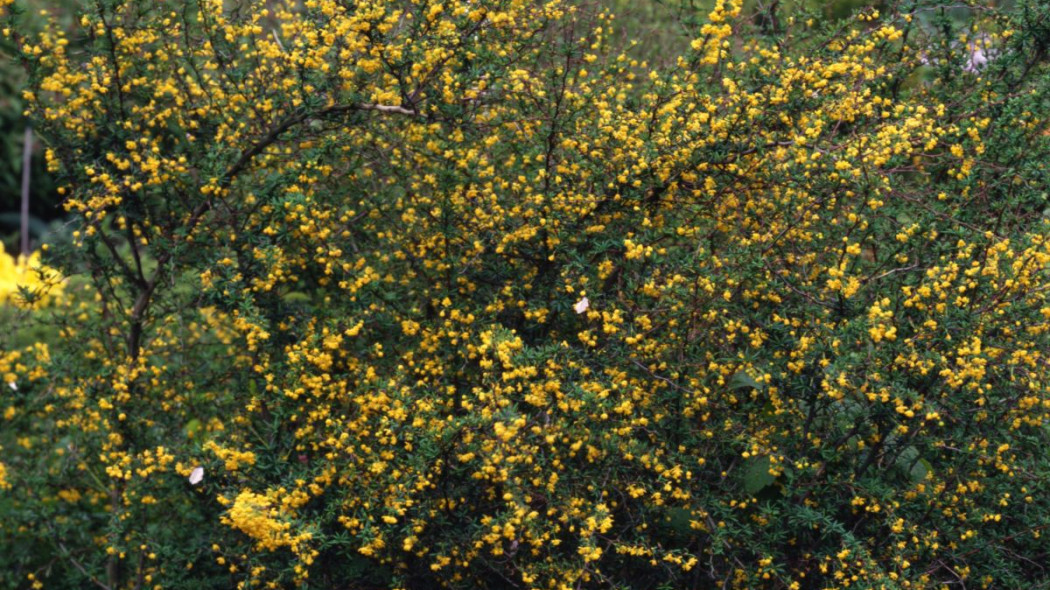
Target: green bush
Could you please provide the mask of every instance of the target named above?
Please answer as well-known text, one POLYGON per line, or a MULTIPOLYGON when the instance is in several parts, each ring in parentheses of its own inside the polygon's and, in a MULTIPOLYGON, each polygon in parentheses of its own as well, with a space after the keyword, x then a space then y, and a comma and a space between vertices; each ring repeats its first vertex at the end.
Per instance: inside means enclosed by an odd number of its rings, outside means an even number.
POLYGON ((683 56, 652 69, 616 52, 616 21, 601 11, 525 0, 308 2, 98 0, 83 10, 72 33, 21 34, 16 10, 4 25, 29 73, 31 112, 78 227, 68 248, 53 248, 50 260, 86 285, 36 316, 59 332, 52 345, 0 346, 4 391, 0 579, 13 587, 198 588, 862 588, 1037 587, 1048 583, 1048 361, 1050 318, 1046 206, 1050 9, 1033 1, 1006 10, 975 2, 967 11, 924 0, 895 8, 864 8, 839 21, 819 12, 719 2, 695 24, 683 56))

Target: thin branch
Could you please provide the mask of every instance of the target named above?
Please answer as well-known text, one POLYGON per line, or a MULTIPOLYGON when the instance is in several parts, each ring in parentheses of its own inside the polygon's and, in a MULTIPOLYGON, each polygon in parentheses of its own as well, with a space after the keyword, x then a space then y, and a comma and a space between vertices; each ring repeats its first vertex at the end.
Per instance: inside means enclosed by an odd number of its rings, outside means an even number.
MULTIPOLYGON (((80 573, 86 577, 93 583, 104 590, 111 590, 110 586, 103 583, 96 577, 90 574, 79 561, 74 558, 72 554, 64 544, 60 541, 56 540, 58 546, 66 558, 80 573)), ((53 535, 55 530, 51 529, 53 535)))
POLYGON ((386 105, 366 103, 363 103, 355 106, 357 110, 375 111, 413 116, 420 116, 419 112, 400 106, 386 105))

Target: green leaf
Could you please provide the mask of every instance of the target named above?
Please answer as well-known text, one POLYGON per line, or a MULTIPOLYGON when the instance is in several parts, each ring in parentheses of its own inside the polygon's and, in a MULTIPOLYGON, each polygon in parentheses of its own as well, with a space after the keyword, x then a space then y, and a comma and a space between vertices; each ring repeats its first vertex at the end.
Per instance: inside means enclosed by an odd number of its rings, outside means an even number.
POLYGON ((200 432, 203 427, 203 423, 198 419, 192 419, 186 423, 183 429, 187 437, 193 439, 200 432))
POLYGON ((743 477, 743 488, 745 492, 751 495, 757 494, 766 488, 774 484, 777 478, 770 473, 771 462, 768 456, 751 458, 746 464, 743 477))
POLYGON ((915 446, 911 445, 902 450, 896 461, 897 467, 901 469, 913 483, 917 483, 926 479, 927 475, 932 472, 932 465, 925 459, 921 457, 918 449, 915 446))
POLYGON ((285 303, 309 303, 311 299, 309 294, 299 291, 292 291, 285 294, 282 298, 285 303))
POLYGON ((913 464, 909 474, 913 482, 920 482, 925 480, 928 475, 932 472, 932 465, 925 459, 920 459, 913 464))
POLYGON ((764 386, 742 370, 735 373, 729 382, 729 387, 732 389, 755 389, 762 390, 764 386))
POLYGON ((680 507, 673 507, 668 510, 667 515, 668 523, 670 527, 675 533, 688 536, 694 533, 691 523, 695 519, 691 511, 680 507))

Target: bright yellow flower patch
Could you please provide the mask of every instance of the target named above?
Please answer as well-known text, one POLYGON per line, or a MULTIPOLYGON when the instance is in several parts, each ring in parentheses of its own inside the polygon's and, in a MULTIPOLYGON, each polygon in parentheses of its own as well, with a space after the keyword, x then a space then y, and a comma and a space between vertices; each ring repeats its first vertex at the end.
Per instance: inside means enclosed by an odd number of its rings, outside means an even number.
POLYGON ((6 253, 2 243, 0 243, 0 304, 8 303, 21 307, 39 308, 61 297, 63 290, 63 284, 61 276, 56 270, 40 263, 40 251, 34 252, 27 257, 23 255, 15 257, 6 253), (22 296, 23 289, 29 293, 29 302, 22 296))

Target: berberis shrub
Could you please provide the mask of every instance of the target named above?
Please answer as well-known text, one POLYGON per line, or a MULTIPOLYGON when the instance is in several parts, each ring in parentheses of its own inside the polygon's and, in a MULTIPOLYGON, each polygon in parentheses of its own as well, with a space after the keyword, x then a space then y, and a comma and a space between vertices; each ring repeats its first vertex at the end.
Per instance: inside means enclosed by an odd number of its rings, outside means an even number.
POLYGON ((23 3, 2 0, 5 38, 31 77, 24 98, 76 226, 71 245, 44 258, 81 285, 20 320, 55 325, 49 342, 26 342, 14 325, 3 334, 0 530, 0 584, 18 588, 536 588, 1028 588, 1050 584, 1050 227, 1047 220, 1050 8, 1039 2, 888 2, 833 21, 773 2, 745 10, 737 0, 718 0, 666 67, 654 68, 619 53, 615 20, 597 8, 554 0, 86 1, 70 27, 23 28, 23 3))

